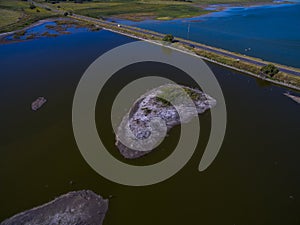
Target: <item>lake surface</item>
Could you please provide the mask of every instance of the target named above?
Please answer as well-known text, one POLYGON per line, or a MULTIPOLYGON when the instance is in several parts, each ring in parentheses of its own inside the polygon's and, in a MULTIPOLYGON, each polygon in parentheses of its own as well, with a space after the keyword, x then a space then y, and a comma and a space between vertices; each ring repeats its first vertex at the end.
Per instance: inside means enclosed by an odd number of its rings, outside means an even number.
MULTIPOLYGON (((44 203, 59 195, 73 190, 90 189, 105 197, 113 195, 104 225, 129 224, 133 225, 174 224, 207 224, 280 225, 284 224, 295 225, 300 223, 300 168, 299 163, 300 105, 282 95, 287 89, 271 85, 255 79, 215 65, 209 64, 221 85, 226 102, 228 113, 228 124, 225 140, 218 156, 209 169, 201 173, 197 169, 207 139, 210 121, 209 112, 201 116, 201 140, 194 156, 180 172, 168 180, 155 185, 144 187, 131 187, 115 184, 103 178, 91 169, 82 157, 76 145, 72 129, 72 104, 74 92, 79 81, 86 68, 99 56, 114 47, 134 41, 133 39, 102 30, 98 32, 81 31, 70 35, 64 35, 54 38, 43 38, 17 43, 0 45, 1 70, 0 79, 1 125, 0 138, 0 221, 16 213, 44 203), (30 108, 31 103, 39 96, 44 96, 49 100, 39 111, 33 112, 30 108)), ((141 73, 145 76, 156 74, 170 76, 182 83, 188 84, 192 82, 182 76, 182 72, 154 63, 146 63, 123 69, 111 80, 106 89, 99 97, 96 112, 96 120, 100 135, 115 157, 120 158, 114 143, 114 135, 111 130, 109 110, 117 90, 128 81, 141 73)), ((165 156, 165 151, 159 151, 139 160, 139 164, 150 163, 165 156)), ((171 131, 166 144, 161 147, 168 152, 176 142, 178 127, 171 131)))
POLYGON ((192 40, 198 42, 259 58, 266 60, 296 67, 300 67, 300 3, 296 4, 282 4, 261 6, 245 7, 231 7, 223 11, 211 13, 207 15, 188 19, 178 19, 170 21, 158 21, 148 20, 140 22, 118 21, 119 23, 123 23, 163 33, 170 33, 176 36, 192 40))

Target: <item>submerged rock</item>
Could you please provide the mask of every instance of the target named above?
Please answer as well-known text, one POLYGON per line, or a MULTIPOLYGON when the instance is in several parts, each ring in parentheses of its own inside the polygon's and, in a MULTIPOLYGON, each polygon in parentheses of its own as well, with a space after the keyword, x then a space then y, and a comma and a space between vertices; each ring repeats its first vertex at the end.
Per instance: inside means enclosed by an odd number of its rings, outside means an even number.
POLYGON ((91 191, 87 190, 81 190, 83 191, 70 192, 66 194, 61 196, 50 202, 32 209, 22 212, 0 223, 0 225, 67 225, 101 225, 104 219, 106 213, 108 209, 108 200, 104 199, 100 196, 91 191))
POLYGON ((31 107, 33 111, 37 111, 39 109, 47 102, 46 98, 42 97, 38 97, 33 103, 32 101, 31 107))
POLYGON ((292 95, 288 93, 284 93, 284 95, 288 97, 297 103, 299 103, 300 105, 300 96, 292 95))
POLYGON ((174 126, 183 123, 187 123, 194 117, 202 113, 216 105, 216 100, 199 90, 188 87, 171 84, 167 84, 154 89, 148 92, 136 100, 129 112, 123 118, 118 128, 116 136, 116 145, 123 156, 128 159, 136 159, 149 153, 157 146, 157 142, 174 126))

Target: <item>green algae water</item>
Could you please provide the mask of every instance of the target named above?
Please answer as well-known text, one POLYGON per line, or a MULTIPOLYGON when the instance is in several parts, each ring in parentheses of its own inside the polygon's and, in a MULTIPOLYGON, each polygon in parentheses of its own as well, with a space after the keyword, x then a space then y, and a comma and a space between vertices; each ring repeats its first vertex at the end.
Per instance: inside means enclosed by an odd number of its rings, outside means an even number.
MULTIPOLYGON (((216 76, 223 90, 228 112, 228 124, 225 139, 219 154, 211 166, 204 172, 198 172, 198 165, 208 138, 210 119, 209 113, 200 116, 201 124, 201 140, 193 157, 181 171, 171 178, 159 184, 143 187, 132 187, 116 184, 103 178, 91 169, 80 154, 73 135, 72 124, 72 102, 76 87, 85 70, 98 56, 115 47, 135 40, 103 30, 98 32, 89 32, 85 31, 53 38, 45 38, 17 43, 0 45, 1 68, 0 81, 0 125, 0 221, 19 212, 47 202, 64 193, 74 190, 89 189, 105 197, 112 196, 104 225, 128 224, 135 225, 213 224, 280 225, 284 224, 295 225, 300 223, 300 168, 299 163, 300 105, 283 95, 287 89, 272 85, 215 65, 208 64, 216 76), (39 96, 44 96, 48 101, 39 111, 33 112, 30 107, 32 102, 39 96)), ((116 149, 110 123, 110 108, 116 92, 128 81, 135 78, 136 74, 169 76, 186 85, 193 83, 183 76, 181 71, 151 62, 126 68, 118 72, 115 79, 110 80, 105 90, 99 96, 96 111, 96 119, 99 135, 114 156, 122 160, 116 149)), ((136 161, 137 165, 150 164, 165 158, 176 144, 180 132, 178 127, 172 130, 161 150, 136 161)))

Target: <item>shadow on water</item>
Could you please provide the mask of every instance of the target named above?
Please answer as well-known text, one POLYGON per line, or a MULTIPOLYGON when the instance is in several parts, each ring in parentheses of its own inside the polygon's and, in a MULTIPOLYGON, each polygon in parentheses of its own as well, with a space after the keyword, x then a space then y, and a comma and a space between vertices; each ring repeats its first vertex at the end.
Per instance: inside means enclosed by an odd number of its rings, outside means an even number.
POLYGON ((258 86, 263 88, 264 87, 268 87, 273 85, 269 82, 261 79, 256 78, 255 80, 258 86))

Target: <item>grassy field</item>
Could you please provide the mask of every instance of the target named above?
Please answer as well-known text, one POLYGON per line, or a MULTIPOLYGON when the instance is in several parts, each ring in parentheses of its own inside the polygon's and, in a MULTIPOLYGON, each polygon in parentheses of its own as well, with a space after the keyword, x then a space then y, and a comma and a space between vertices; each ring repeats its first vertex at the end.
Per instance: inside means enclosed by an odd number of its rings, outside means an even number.
MULTIPOLYGON (((254 3, 261 2, 261 0, 193 0, 190 2, 186 1, 154 0, 109 0, 111 1, 103 0, 95 0, 91 2, 85 2, 80 4, 71 2, 61 2, 54 5, 68 11, 83 15, 97 18, 106 17, 113 17, 132 20, 138 21, 151 18, 152 19, 165 20, 179 18, 184 18, 198 16, 211 12, 204 9, 206 5, 212 4, 223 3, 254 3)), ((40 2, 44 2, 43 0, 39 0, 40 2)), ((267 1, 272 2, 269 0, 265 0, 267 1)))
POLYGON ((70 11, 79 14, 97 18, 104 17, 116 17, 125 19, 136 20, 141 20, 149 18, 162 19, 168 19, 190 17, 200 15, 208 12, 199 7, 195 7, 193 4, 184 2, 172 1, 158 1, 154 0, 145 2, 141 1, 131 1, 109 2, 89 2, 80 4, 76 3, 68 2, 63 2, 54 5, 66 11, 70 11))
MULTIPOLYGON (((49 6, 54 7, 58 7, 61 9, 83 15, 97 18, 106 17, 112 17, 133 20, 137 21, 152 18, 150 19, 166 20, 178 18, 184 18, 198 16, 211 12, 212 11, 205 10, 205 7, 210 4, 226 3, 231 4, 255 4, 263 1, 261 0, 185 0, 187 1, 181 0, 94 0, 89 2, 77 3, 66 1, 54 4, 48 3, 49 6)), ((45 0, 34 0, 41 3, 45 3, 45 0)), ((271 0, 262 0, 265 2, 271 2, 271 0)))
MULTIPOLYGON (((183 18, 197 16, 211 12, 204 9, 206 5, 221 3, 237 3, 242 4, 249 3, 251 4, 261 2, 261 0, 192 0, 191 2, 187 2, 178 0, 93 0, 89 2, 80 3, 76 3, 69 1, 62 2, 54 4, 46 3, 45 0, 35 0, 35 2, 46 4, 48 4, 48 8, 56 8, 65 11, 73 12, 79 14, 97 18, 106 17, 112 17, 132 20, 137 21, 147 19, 167 20, 177 18, 183 18)), ((53 11, 40 8, 29 9, 30 3, 25 1, 17 0, 0 0, 0 32, 5 32, 21 28, 41 19, 57 16, 53 11)), ((271 1, 269 0, 264 0, 264 2, 271 1)))
POLYGON ((0 32, 4 32, 19 29, 29 25, 39 20, 51 17, 56 16, 56 14, 48 10, 41 8, 35 7, 37 8, 31 9, 30 10, 30 5, 28 2, 19 0, 0 0, 0 32))
POLYGON ((16 23, 19 19, 20 18, 22 17, 22 13, 20 12, 15 11, 11 10, 4 9, 0 9, 0 27, 3 27, 8 25, 12 23, 16 23))

